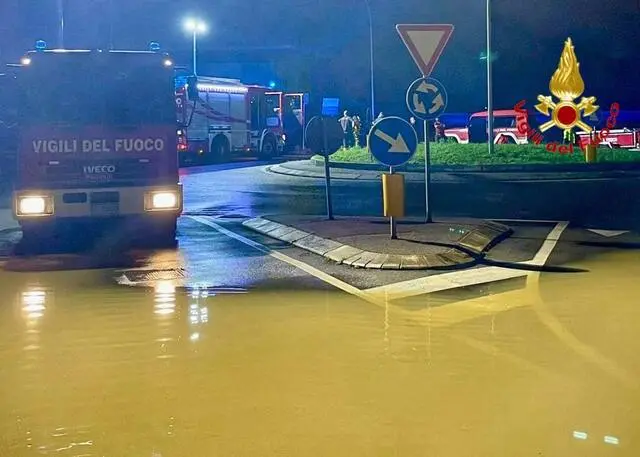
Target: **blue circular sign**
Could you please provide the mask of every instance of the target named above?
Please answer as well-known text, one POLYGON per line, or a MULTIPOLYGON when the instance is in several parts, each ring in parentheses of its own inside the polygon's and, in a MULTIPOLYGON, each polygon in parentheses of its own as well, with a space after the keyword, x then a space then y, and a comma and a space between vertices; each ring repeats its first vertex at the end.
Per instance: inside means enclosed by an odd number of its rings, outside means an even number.
POLYGON ((406 94, 406 100, 407 106, 412 115, 422 120, 432 120, 443 114, 447 107, 448 99, 446 90, 442 84, 437 80, 433 78, 419 78, 411 84, 406 94))
POLYGON ((411 159, 417 150, 418 140, 416 132, 412 126, 408 122, 401 118, 397 117, 386 117, 375 123, 371 129, 368 136, 368 144, 369 152, 381 163, 393 167, 402 165, 411 159))

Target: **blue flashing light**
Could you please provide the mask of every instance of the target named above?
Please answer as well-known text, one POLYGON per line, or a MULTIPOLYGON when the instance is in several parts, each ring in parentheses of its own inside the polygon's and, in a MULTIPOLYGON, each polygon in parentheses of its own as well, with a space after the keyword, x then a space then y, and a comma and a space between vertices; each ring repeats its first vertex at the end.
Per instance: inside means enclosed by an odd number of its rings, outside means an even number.
POLYGON ((276 82, 274 81, 270 81, 269 84, 269 88, 274 89, 276 86, 276 82))
POLYGON ((159 43, 155 42, 151 42, 149 45, 149 50, 155 52, 160 51, 160 47, 159 43))
POLYGON ((46 42, 43 40, 37 40, 35 44, 35 49, 39 51, 42 51, 46 49, 47 47, 46 42))

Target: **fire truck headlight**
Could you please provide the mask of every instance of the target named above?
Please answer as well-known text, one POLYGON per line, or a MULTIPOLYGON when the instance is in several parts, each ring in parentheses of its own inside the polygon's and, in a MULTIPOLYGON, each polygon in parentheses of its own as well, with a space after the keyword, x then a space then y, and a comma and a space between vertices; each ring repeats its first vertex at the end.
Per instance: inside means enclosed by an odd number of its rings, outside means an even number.
POLYGON ((23 57, 21 60, 21 64, 26 66, 31 64, 31 58, 27 57, 23 57))
POLYGON ((145 209, 148 211, 177 210, 180 206, 180 197, 177 191, 158 191, 148 193, 145 199, 145 209))
POLYGON ((18 197, 16 212, 18 216, 44 216, 53 214, 53 201, 51 197, 43 196, 38 196, 26 195, 18 197))

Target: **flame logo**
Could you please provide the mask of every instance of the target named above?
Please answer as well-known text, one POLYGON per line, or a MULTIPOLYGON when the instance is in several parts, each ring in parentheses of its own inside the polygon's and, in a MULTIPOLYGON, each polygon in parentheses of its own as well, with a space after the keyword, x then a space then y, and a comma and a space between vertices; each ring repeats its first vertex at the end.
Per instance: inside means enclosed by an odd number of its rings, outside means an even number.
POLYGON ((571 38, 567 38, 565 45, 561 55, 559 64, 550 81, 549 86, 551 93, 563 101, 571 101, 579 97, 585 91, 585 85, 579 70, 579 64, 574 49, 571 38))
POLYGON ((535 106, 536 110, 548 117, 551 109, 551 119, 540 126, 540 131, 543 132, 554 126, 562 129, 567 133, 571 133, 573 128, 577 127, 584 132, 589 132, 593 129, 582 120, 582 116, 587 116, 597 111, 596 97, 583 97, 577 105, 574 100, 581 96, 585 89, 585 85, 579 70, 579 64, 577 60, 571 38, 567 38, 561 55, 559 64, 550 81, 549 86, 550 92, 560 100, 556 103, 551 96, 538 95, 537 99, 540 103, 535 106))

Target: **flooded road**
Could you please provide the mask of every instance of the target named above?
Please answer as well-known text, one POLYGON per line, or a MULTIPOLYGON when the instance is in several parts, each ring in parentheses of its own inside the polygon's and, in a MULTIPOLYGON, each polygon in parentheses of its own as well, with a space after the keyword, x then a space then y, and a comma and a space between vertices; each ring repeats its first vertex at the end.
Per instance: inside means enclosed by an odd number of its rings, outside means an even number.
MULTIPOLYGON (((116 284, 119 271, 3 272, 0 277, 0 457, 8 456, 309 456, 636 456, 640 451, 640 380, 638 282, 640 271, 637 252, 617 252, 573 264, 591 270, 585 274, 531 274, 520 287, 473 298, 460 292, 459 298, 491 311, 461 318, 442 318, 458 305, 454 297, 423 296, 424 308, 407 310, 393 302, 377 305, 311 281, 299 288, 265 287, 256 279, 250 284, 238 273, 251 264, 224 265, 197 279, 209 281, 210 289, 188 288, 166 279, 150 278, 142 288, 116 284), (227 278, 240 275, 233 285, 227 278)), ((186 247, 182 257, 186 271, 196 271, 207 253, 186 247)), ((243 262, 266 262, 255 254, 243 262)))

